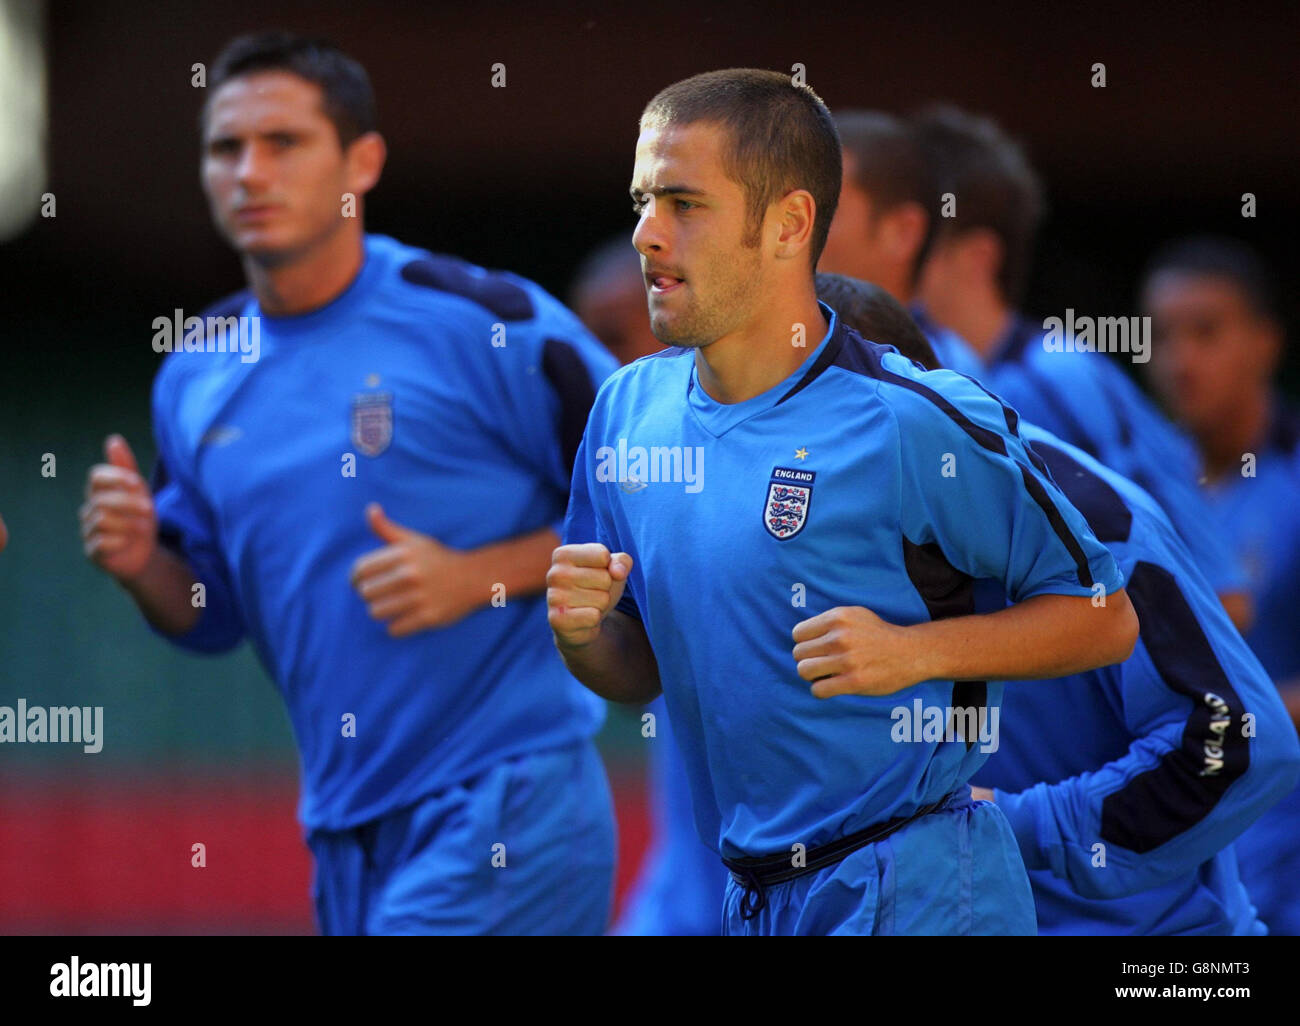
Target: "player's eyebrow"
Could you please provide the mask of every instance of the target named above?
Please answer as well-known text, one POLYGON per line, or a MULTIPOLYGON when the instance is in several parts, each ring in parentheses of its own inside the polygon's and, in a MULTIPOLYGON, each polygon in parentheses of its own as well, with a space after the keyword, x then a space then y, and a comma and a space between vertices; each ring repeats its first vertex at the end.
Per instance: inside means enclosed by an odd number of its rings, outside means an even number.
POLYGON ((628 188, 632 198, 639 201, 646 195, 661 196, 686 194, 700 196, 706 195, 702 190, 683 185, 674 185, 662 186, 647 190, 633 185, 628 188))

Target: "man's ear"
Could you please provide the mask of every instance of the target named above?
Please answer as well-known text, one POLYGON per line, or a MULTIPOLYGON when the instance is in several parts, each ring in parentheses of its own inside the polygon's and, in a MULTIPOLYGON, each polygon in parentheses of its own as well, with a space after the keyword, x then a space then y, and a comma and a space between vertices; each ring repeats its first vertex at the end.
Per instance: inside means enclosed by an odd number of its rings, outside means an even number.
POLYGON ((887 244, 891 254, 895 260, 911 265, 915 260, 925 239, 929 221, 928 214, 921 204, 908 201, 898 205, 886 215, 887 244))
POLYGON ((1263 351, 1260 359, 1262 376, 1265 381, 1270 381, 1277 373, 1284 354, 1284 330, 1278 322, 1269 317, 1260 315, 1258 323, 1253 330, 1259 333, 1261 346, 1263 351))
POLYGON ((345 155, 349 191, 359 196, 366 194, 378 183, 387 155, 386 144, 382 136, 375 130, 359 136, 349 144, 345 155))
POLYGON ((981 277, 997 282, 1005 256, 1005 252, 1001 239, 993 230, 986 228, 974 228, 964 233, 960 240, 963 262, 967 271, 978 271, 981 277))
POLYGON ((779 201, 780 216, 776 250, 777 259, 788 259, 801 253, 810 245, 813 228, 815 223, 816 207, 814 199, 807 190, 798 189, 789 193, 779 201))

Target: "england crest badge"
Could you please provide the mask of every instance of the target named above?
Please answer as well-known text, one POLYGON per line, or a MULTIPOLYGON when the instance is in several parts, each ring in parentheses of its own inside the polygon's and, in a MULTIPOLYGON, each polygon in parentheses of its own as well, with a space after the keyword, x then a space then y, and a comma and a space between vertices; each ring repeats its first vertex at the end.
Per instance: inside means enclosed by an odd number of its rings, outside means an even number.
POLYGON ((376 458, 390 446, 393 430, 392 393, 360 393, 354 396, 351 423, 351 436, 353 444, 365 455, 376 458))
POLYGON ((764 527, 771 535, 779 540, 787 540, 799 534, 807 522, 816 471, 779 467, 774 467, 766 495, 763 516, 764 527))

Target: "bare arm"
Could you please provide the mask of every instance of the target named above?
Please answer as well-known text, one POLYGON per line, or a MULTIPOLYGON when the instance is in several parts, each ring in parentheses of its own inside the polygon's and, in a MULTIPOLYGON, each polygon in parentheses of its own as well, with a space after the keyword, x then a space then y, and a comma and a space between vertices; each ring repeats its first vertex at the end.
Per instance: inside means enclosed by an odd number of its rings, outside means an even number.
POLYGON ((1138 637, 1138 620, 1124 589, 1107 596, 1105 606, 1094 606, 1088 596, 1040 595, 990 614, 935 621, 908 628, 924 672, 918 679, 996 679, 1003 680, 1056 678, 1123 661, 1132 653, 1138 637))
POLYGON ((155 545, 148 562, 140 574, 131 578, 119 578, 119 583, 131 596, 148 621, 163 632, 172 635, 183 635, 192 630, 198 622, 201 610, 193 603, 193 588, 198 579, 184 558, 160 545, 155 545))
POLYGON ((548 617, 558 650, 572 674, 594 692, 607 700, 646 704, 662 691, 656 661, 642 622, 614 609, 622 595, 633 561, 626 553, 611 554, 603 544, 564 545, 555 550, 547 580, 548 617))
POLYGON ((1040 595, 993 613, 959 617, 908 626, 890 625, 863 607, 838 607, 798 624, 794 631, 794 656, 800 676, 813 683, 812 693, 820 699, 842 694, 888 695, 926 679, 1001 680, 1054 678, 1125 660, 1132 652, 1138 637, 1138 620, 1123 588, 1106 597, 1105 606, 1094 606, 1090 597, 1040 595))
POLYGON ((592 642, 582 646, 566 646, 556 638, 556 645, 570 672, 593 692, 610 701, 638 704, 648 703, 660 694, 661 687, 656 660, 641 621, 614 609, 602 622, 600 632, 592 642))

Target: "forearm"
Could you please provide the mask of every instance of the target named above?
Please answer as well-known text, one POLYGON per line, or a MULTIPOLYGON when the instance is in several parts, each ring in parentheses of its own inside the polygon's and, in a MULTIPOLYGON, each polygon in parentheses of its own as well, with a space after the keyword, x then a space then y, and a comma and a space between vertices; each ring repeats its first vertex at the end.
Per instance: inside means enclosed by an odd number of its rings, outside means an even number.
POLYGON ((475 577, 483 583, 483 604, 488 603, 492 598, 494 586, 503 585, 506 596, 524 596, 544 592, 546 588, 546 576, 551 564, 552 553, 562 541, 550 526, 481 547, 470 552, 475 577))
POLYGON ((642 623, 635 618, 614 610, 602 622, 599 634, 590 642, 581 646, 568 646, 556 640, 557 647, 569 670, 578 680, 602 698, 617 702, 643 704, 653 700, 661 691, 657 662, 642 623))
POLYGON ((184 559, 162 545, 157 545, 144 569, 133 577, 118 581, 131 596, 147 620, 162 632, 171 635, 184 635, 194 628, 200 616, 200 609, 194 602, 194 585, 198 582, 195 573, 184 559))
POLYGON ((1123 589, 1107 597, 1105 606, 1093 606, 1089 598, 1042 594, 994 613, 953 618, 915 625, 908 630, 926 679, 983 680, 1045 679, 1059 677, 1122 661, 1132 653, 1138 634, 1137 618, 1123 589))

